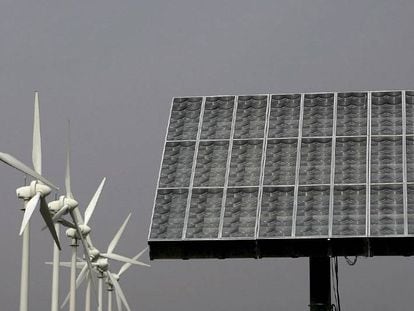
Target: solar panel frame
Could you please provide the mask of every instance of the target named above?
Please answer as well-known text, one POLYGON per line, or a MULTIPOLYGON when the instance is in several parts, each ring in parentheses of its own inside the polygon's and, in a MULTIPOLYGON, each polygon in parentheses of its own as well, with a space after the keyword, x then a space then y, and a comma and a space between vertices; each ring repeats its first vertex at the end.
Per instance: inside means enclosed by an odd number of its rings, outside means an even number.
MULTIPOLYGON (((411 91, 362 91, 358 92, 324 92, 306 93, 178 97, 172 100, 162 156, 148 239, 152 258, 206 258, 279 256, 284 257, 309 256, 318 252, 332 254, 341 249, 344 254, 414 254, 414 249, 406 246, 414 235, 408 209, 414 204, 410 196, 414 188, 414 181, 408 180, 407 147, 414 143, 414 133, 407 134, 407 108, 412 116, 412 108, 407 106, 407 96, 413 96, 411 91), (159 191, 188 191, 180 238, 152 235, 153 228, 160 225, 153 220, 159 218, 156 211, 159 191), (274 235, 274 227, 266 237, 261 234, 261 223, 264 191, 273 200, 286 200, 282 195, 284 190, 293 192, 293 203, 290 235, 274 235), (177 144, 195 144, 188 186, 181 184, 160 184, 167 146, 177 144), (290 142, 296 143, 296 151, 294 184, 266 184, 266 178, 269 146, 275 147, 277 153, 278 144, 286 144, 290 142), (228 147, 222 186, 208 184, 194 185, 200 147, 210 145, 228 147), (208 126, 203 126, 206 102, 214 104, 224 102, 233 108, 229 137, 221 133, 210 140, 201 134, 208 126), (174 104, 201 100, 196 134, 183 134, 185 123, 179 136, 169 135, 174 104), (222 193, 219 219, 216 237, 210 235, 203 237, 203 232, 216 232, 208 216, 192 214, 199 235, 187 234, 191 210, 201 206, 202 213, 217 213, 218 208, 208 209, 208 203, 192 203, 196 198, 218 202, 214 195, 214 190, 222 193), (357 164, 363 166, 361 156, 365 150, 365 182, 355 179, 349 184, 337 179, 338 151, 343 157, 341 169, 357 164), (335 198, 335 193, 341 193, 349 207, 356 202, 355 212, 360 213, 360 200, 365 200, 365 231, 361 234, 361 214, 356 215, 351 219, 341 210, 337 210, 335 198), (347 129, 347 119, 346 102, 351 97, 360 115, 347 129), (389 199, 389 190, 396 203, 401 201, 402 219, 392 204, 383 204, 371 211, 371 204, 382 198, 389 199), (311 235, 302 236, 298 228, 298 207, 311 235), (274 121, 289 125, 279 138, 273 134, 278 129, 273 126, 270 138, 270 123, 274 121), (290 97, 286 114, 276 114, 277 100, 282 101, 290 97), (385 177, 377 176, 372 183, 372 160, 377 161, 379 166, 374 168, 383 171, 385 177), (306 143, 318 152, 316 160, 309 159, 306 143), (374 94, 375 100, 375 132, 372 136, 372 100, 374 94), (246 177, 258 170, 254 161, 260 164, 257 178, 246 184, 246 177), (334 234, 334 225, 336 232, 343 227, 348 233, 357 232, 357 234, 342 235, 334 234), (255 207, 254 228, 251 218, 252 213, 242 207, 246 206, 253 211, 253 203, 255 207), (376 212, 383 222, 375 224, 372 212, 376 212), (284 133, 295 133, 291 126, 297 123, 297 136, 289 136, 284 133), (249 152, 258 159, 246 164, 249 152), (329 165, 321 159, 327 155, 324 149, 329 150, 329 165), (317 207, 325 206, 327 201, 327 216, 317 207), (394 223, 397 229, 391 231, 387 222, 394 223), (236 205, 229 205, 231 195, 236 199, 236 205), (401 146, 401 155, 395 155, 396 146, 401 146), (304 164, 311 165, 310 169, 300 171, 304 164), (300 96, 299 115, 297 118, 297 101, 300 96), (327 231, 320 231, 326 221, 327 217, 327 231), (318 118, 321 111, 332 113, 318 118), (401 115, 395 106, 395 102, 401 106, 401 115), (401 180, 391 179, 398 176, 401 170, 401 180), (263 114, 263 99, 267 103, 263 114), (342 106, 338 114, 339 98, 342 106), (242 129, 245 136, 236 133, 242 129), (336 133, 340 124, 341 134, 336 133), (235 175, 241 182, 234 182, 235 175), (402 220, 403 230, 398 229, 402 220), (353 155, 355 147, 359 154, 353 155), (386 111, 381 116, 377 111, 386 111), (276 244, 281 249, 275 252, 276 244), (312 235, 316 231, 324 234, 312 235), (258 146, 253 152, 251 146, 258 146), (264 118, 264 122, 254 118, 264 118), (244 222, 248 227, 240 227, 244 222), (259 135, 258 129, 264 133, 259 135)), ((273 224, 285 221, 291 216, 278 215, 282 220, 272 219, 273 224)), ((211 157, 202 154, 206 163, 211 163, 211 157)))

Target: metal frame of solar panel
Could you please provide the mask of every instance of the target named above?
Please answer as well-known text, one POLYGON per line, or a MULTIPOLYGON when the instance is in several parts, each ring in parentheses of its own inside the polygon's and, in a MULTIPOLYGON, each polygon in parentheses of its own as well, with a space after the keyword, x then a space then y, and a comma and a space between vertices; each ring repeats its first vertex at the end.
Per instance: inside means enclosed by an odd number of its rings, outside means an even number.
POLYGON ((364 256, 399 255, 409 256, 414 254, 414 91, 368 91, 364 92, 343 92, 173 98, 148 240, 151 259, 298 257, 359 255, 364 256))

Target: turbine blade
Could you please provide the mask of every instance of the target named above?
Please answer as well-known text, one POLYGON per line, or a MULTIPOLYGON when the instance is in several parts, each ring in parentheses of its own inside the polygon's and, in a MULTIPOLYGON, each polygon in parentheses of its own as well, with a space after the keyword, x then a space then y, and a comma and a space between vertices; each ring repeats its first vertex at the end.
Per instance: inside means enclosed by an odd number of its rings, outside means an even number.
POLYGON ((43 196, 40 200, 40 211, 41 215, 45 222, 59 250, 61 250, 61 247, 59 239, 56 231, 54 225, 52 218, 50 214, 46 200, 43 196))
MULTIPOLYGON (((122 302, 120 296, 118 292, 114 287, 114 286, 113 281, 112 283, 110 276, 108 275, 112 273, 108 270, 107 273, 109 279, 109 283, 113 285, 111 286, 114 288, 115 298, 116 296, 117 309, 118 311, 122 311, 122 302)), ((114 277, 114 274, 111 275, 114 277)))
POLYGON ((84 250, 86 263, 90 273, 89 276, 91 281, 92 287, 96 300, 98 304, 99 305, 96 285, 95 280, 93 277, 93 267, 90 258, 91 257, 84 238, 82 234, 81 230, 75 216, 73 211, 69 209, 69 212, 76 227, 77 232, 80 237, 82 245, 84 250))
POLYGON ((33 135, 32 161, 34 170, 39 174, 42 174, 42 161, 41 140, 40 123, 39 102, 38 93, 36 90, 35 95, 34 112, 33 135))
MULTIPOLYGON (((125 263, 120 269, 118 273, 118 276, 121 276, 126 270, 130 268, 132 264, 130 263, 125 263)), ((147 247, 144 249, 131 259, 136 260, 145 253, 148 249, 148 247, 147 247)))
POLYGON ((114 290, 116 299, 117 306, 117 310, 120 311, 122 311, 122 304, 120 296, 117 290, 114 290))
POLYGON ((55 224, 66 211, 67 213, 67 211, 69 207, 68 205, 64 205, 53 217, 52 219, 55 224))
POLYGON ((101 253, 100 255, 103 257, 110 259, 116 260, 121 262, 130 263, 136 265, 140 265, 149 267, 149 265, 132 259, 124 256, 112 253, 101 253))
MULTIPOLYGON (((78 288, 82 283, 89 272, 87 268, 87 265, 85 265, 82 269, 78 276, 77 275, 76 283, 76 287, 74 288, 78 289, 78 288)), ((60 307, 61 309, 65 307, 65 306, 68 302, 70 297, 70 293, 68 293, 60 307)))
POLYGON ((23 220, 21 226, 19 235, 23 235, 22 234, 28 223, 39 201, 40 197, 40 193, 38 192, 37 194, 30 199, 26 205, 25 211, 24 213, 23 220))
POLYGON ((91 239, 89 235, 86 237, 86 240, 90 248, 93 249, 94 247, 91 239))
POLYGON ((3 153, 0 152, 0 161, 1 161, 18 170, 28 175, 29 175, 56 190, 59 190, 59 188, 42 176, 33 170, 16 158, 9 154, 3 153))
POLYGON ((116 292, 117 292, 121 299, 128 311, 132 311, 131 310, 124 294, 118 282, 108 270, 108 275, 114 287, 116 292))
MULTIPOLYGON (((79 269, 83 269, 85 265, 86 267, 86 262, 77 262, 76 264, 76 268, 79 269)), ((62 267, 65 267, 70 268, 71 266, 71 262, 61 262, 58 264, 62 267)), ((53 262, 45 262, 46 265, 53 265, 53 262)))
POLYGON ((84 224, 87 225, 93 213, 98 201, 104 186, 106 179, 105 177, 104 177, 99 186, 97 190, 91 200, 85 212, 84 224))
POLYGON ((63 301, 60 307, 60 309, 63 309, 68 302, 70 297, 70 292, 69 292, 63 301))
POLYGON ((73 199, 73 195, 71 189, 71 181, 70 158, 70 122, 68 119, 68 130, 67 137, 66 156, 66 169, 65 180, 66 196, 73 199))
POLYGON ((88 266, 86 265, 85 264, 78 276, 76 282, 76 287, 77 289, 88 275, 89 273, 88 266))
MULTIPOLYGON (((63 218, 61 218, 63 214, 67 211, 68 207, 67 205, 64 205, 52 218, 53 223, 60 223, 66 227, 72 228, 76 229, 76 226, 63 218)), ((46 229, 47 227, 48 226, 44 226, 43 228, 42 226, 42 231, 46 229)))
POLYGON ((118 231, 115 235, 113 239, 110 243, 107 250, 107 253, 112 253, 118 242, 131 216, 131 213, 129 213, 129 214, 122 225, 121 226, 118 231))
POLYGON ((57 221, 57 222, 61 223, 64 226, 70 228, 76 229, 76 226, 72 223, 62 218, 57 221))

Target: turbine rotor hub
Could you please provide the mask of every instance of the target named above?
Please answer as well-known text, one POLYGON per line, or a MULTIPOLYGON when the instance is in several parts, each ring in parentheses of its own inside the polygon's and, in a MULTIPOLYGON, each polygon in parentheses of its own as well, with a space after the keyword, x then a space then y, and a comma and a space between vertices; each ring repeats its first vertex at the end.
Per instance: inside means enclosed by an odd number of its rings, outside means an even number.
POLYGON ((70 210, 72 210, 78 206, 78 202, 75 200, 71 198, 65 197, 63 202, 65 203, 63 204, 68 206, 70 210))
MULTIPOLYGON (((66 236, 73 239, 80 239, 81 237, 79 235, 77 230, 73 228, 68 228, 66 231, 66 236)), ((89 226, 82 224, 83 225, 79 225, 79 228, 83 237, 87 236, 90 233, 91 229, 89 226)))
POLYGON ((79 227, 81 231, 83 236, 85 236, 89 234, 91 230, 92 229, 88 226, 84 224, 80 224, 82 225, 79 225, 79 227))

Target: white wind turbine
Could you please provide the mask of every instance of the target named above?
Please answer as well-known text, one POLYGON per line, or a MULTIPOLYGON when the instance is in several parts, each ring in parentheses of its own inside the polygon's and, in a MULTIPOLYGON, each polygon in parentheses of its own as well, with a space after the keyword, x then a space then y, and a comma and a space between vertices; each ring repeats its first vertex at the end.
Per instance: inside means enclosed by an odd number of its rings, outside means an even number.
MULTIPOLYGON (((119 280, 122 274, 126 272, 132 265, 129 263, 125 263, 120 269, 117 273, 112 273, 109 269, 105 272, 108 278, 107 281, 108 288, 107 286, 108 296, 108 311, 112 311, 112 291, 115 290, 117 306, 118 311, 122 311, 122 303, 128 311, 130 311, 130 308, 122 289, 119 284, 119 280)), ((131 259, 136 260, 142 256, 148 248, 147 247, 131 259)))
MULTIPOLYGON (((67 237, 71 238, 72 254, 71 258, 70 297, 70 311, 75 311, 76 307, 76 261, 78 240, 80 240, 84 250, 87 266, 90 272, 89 276, 95 292, 96 292, 96 287, 92 273, 93 270, 90 258, 89 249, 85 239, 88 238, 91 228, 87 225, 92 215, 104 186, 106 178, 103 179, 85 211, 85 219, 84 221, 78 207, 78 203, 75 199, 71 190, 70 157, 70 136, 69 138, 70 129, 69 122, 68 124, 67 156, 65 182, 66 195, 60 197, 59 200, 54 201, 49 204, 49 208, 54 215, 52 221, 55 223, 62 223, 64 226, 69 227, 66 232, 67 237), (62 218, 65 214, 69 214, 72 219, 73 224, 62 218)), ((52 287, 52 299, 53 303, 52 307, 52 311, 58 310, 58 289, 52 287)), ((54 255, 54 268, 55 274, 58 274, 59 260, 54 255)))
POLYGON ((91 255, 85 238, 88 238, 91 230, 88 223, 92 215, 104 186, 106 178, 103 179, 85 211, 85 221, 82 218, 80 211, 78 216, 75 215, 74 211, 67 207, 69 205, 66 205, 55 214, 54 221, 64 221, 61 217, 65 213, 65 209, 71 215, 75 228, 71 227, 67 229, 66 234, 71 240, 72 251, 71 264, 70 295, 70 309, 68 310, 74 311, 76 306, 76 283, 77 249, 77 240, 81 240, 84 250, 86 263, 85 268, 88 271, 89 279, 92 283, 95 294, 96 292, 96 287, 92 273, 93 270, 91 260, 91 255))
MULTIPOLYGON (((124 264, 117 273, 114 273, 109 270, 109 266, 107 261, 98 261, 93 263, 93 265, 97 270, 100 273, 106 278, 106 282, 108 286, 107 290, 108 292, 108 311, 112 311, 112 291, 115 291, 117 305, 118 311, 122 311, 122 303, 125 307, 129 311, 131 310, 127 301, 124 293, 122 289, 119 284, 119 280, 122 274, 126 272, 132 265, 131 263, 124 263, 124 264)), ((88 276, 89 272, 85 261, 77 262, 77 268, 82 270, 77 277, 76 284, 76 288, 78 288, 88 276)), ((148 247, 141 251, 135 256, 131 259, 135 261, 138 259, 147 251, 148 247)), ((88 301, 88 297, 86 294, 85 299, 85 311, 90 311, 90 305, 88 301)), ((70 267, 70 262, 61 262, 60 265, 66 267, 70 267)), ((69 293, 61 307, 62 308, 65 306, 69 298, 69 293)), ((46 262, 46 264, 53 264, 50 262, 46 262)), ((149 267, 149 265, 144 264, 144 265, 149 267)))
POLYGON ((15 168, 28 175, 32 176, 35 180, 31 182, 30 186, 21 187, 16 190, 17 196, 24 201, 24 215, 20 230, 20 235, 23 235, 21 276, 20 299, 20 311, 28 311, 29 273, 29 258, 30 232, 29 221, 35 209, 40 201, 40 212, 58 248, 60 249, 60 244, 50 215, 45 197, 51 192, 51 188, 58 190, 58 188, 42 176, 42 160, 41 143, 40 122, 39 103, 38 92, 35 92, 34 117, 32 159, 34 170, 33 170, 17 159, 9 154, 4 153, 0 153, 0 161, 1 161, 15 168))
MULTIPOLYGON (((100 308, 98 310, 102 311, 102 302, 103 280, 104 274, 107 270, 109 266, 108 258, 128 264, 139 265, 149 267, 149 265, 139 261, 136 259, 143 254, 145 250, 139 253, 137 258, 129 258, 118 254, 112 253, 121 237, 124 230, 130 218, 131 214, 129 214, 121 226, 108 246, 106 253, 101 253, 97 248, 93 246, 90 238, 88 242, 91 248, 89 254, 91 255, 92 265, 97 268, 98 272, 99 285, 98 286, 98 303, 100 308)), ((76 288, 78 288, 90 271, 86 271, 86 266, 84 266, 78 277, 76 281, 76 288)), ((90 311, 89 287, 88 283, 85 296, 85 310, 90 311)), ((70 294, 69 294, 64 301, 61 306, 62 309, 68 301, 70 294)), ((62 263, 63 266, 68 266, 69 263, 62 263)), ((130 267, 126 265, 124 269, 130 267)))
MULTIPOLYGON (((71 213, 72 220, 77 219, 75 223, 72 223, 66 220, 62 216, 65 214, 70 213, 70 202, 72 202, 68 195, 64 196, 60 196, 59 200, 54 201, 49 203, 49 209, 53 215, 53 221, 56 222, 55 226, 59 227, 59 222, 66 227, 73 229, 66 232, 68 237, 72 238, 76 235, 76 238, 83 237, 90 232, 90 228, 87 225, 97 204, 99 198, 106 180, 104 177, 90 202, 85 212, 85 221, 83 221, 81 216, 75 216, 71 213)), ((56 255, 56 249, 54 249, 53 260, 53 269, 52 304, 52 311, 59 311, 59 305, 58 298, 59 294, 59 265, 60 260, 58 252, 56 255)), ((89 258, 87 244, 83 241, 85 255, 89 258)), ((85 267, 92 267, 92 265, 87 265, 85 261, 85 267)), ((71 280, 71 285, 73 288, 73 277, 71 280)), ((74 268, 71 272, 71 276, 75 275, 73 274, 74 268)), ((72 246, 76 247, 77 246, 72 243, 72 246)), ((70 176, 68 179, 70 185, 70 176)), ((85 238, 88 239, 89 235, 85 238)))

